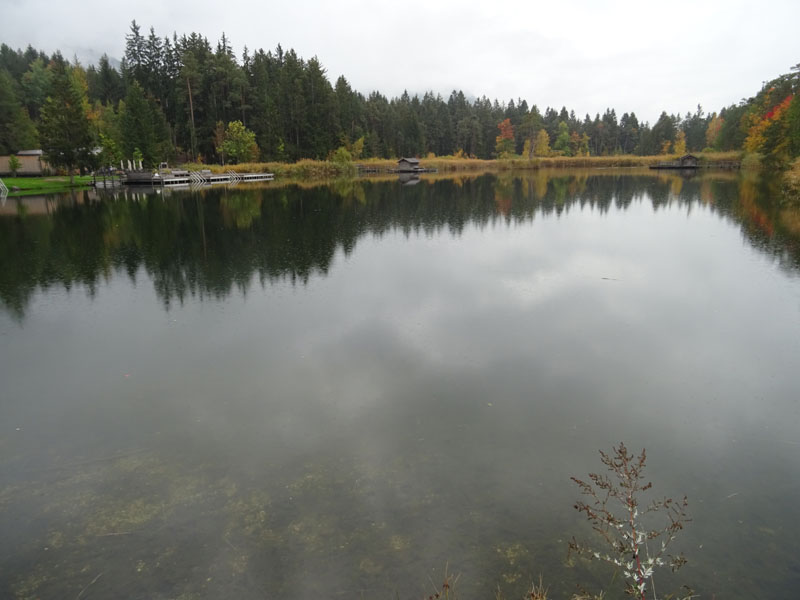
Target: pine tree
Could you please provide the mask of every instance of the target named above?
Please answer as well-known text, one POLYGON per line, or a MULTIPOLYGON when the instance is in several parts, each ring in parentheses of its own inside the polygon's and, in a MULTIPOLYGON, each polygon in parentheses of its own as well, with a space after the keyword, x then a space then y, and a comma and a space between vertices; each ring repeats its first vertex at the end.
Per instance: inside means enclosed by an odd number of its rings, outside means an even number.
POLYGON ((153 167, 163 160, 167 159, 171 152, 171 146, 167 124, 162 112, 154 100, 147 96, 138 82, 134 82, 130 87, 123 103, 121 103, 119 116, 123 158, 131 158, 137 150, 141 153, 142 159, 145 167, 153 167))
POLYGON ((553 146, 554 150, 562 155, 570 156, 572 154, 570 150, 570 137, 567 123, 564 121, 560 121, 558 125, 558 134, 553 146))
POLYGON ((130 27, 130 33, 126 35, 125 63, 126 67, 125 72, 126 80, 133 79, 144 85, 146 84, 145 79, 145 39, 141 34, 140 26, 133 20, 130 27))
POLYGON ((93 142, 86 108, 87 102, 85 95, 76 86, 72 80, 65 64, 55 63, 51 92, 42 108, 40 130, 41 145, 48 163, 55 167, 67 169, 72 183, 73 169, 90 167, 93 159, 92 150, 93 142))
POLYGON ((31 118, 35 120, 39 118, 41 108, 45 101, 52 82, 52 72, 48 69, 45 61, 40 58, 36 58, 30 65, 23 77, 21 82, 25 106, 31 118))
POLYGON ((19 101, 14 89, 14 83, 8 72, 4 69, 0 69, 0 155, 24 149, 34 148, 38 144, 36 130, 33 123, 19 101))

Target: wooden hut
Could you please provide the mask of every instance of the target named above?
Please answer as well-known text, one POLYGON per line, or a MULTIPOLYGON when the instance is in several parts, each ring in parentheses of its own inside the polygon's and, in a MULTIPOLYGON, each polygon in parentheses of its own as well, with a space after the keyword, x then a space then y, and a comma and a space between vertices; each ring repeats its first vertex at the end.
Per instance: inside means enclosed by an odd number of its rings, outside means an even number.
POLYGON ((680 169, 681 168, 697 168, 699 165, 699 159, 697 156, 690 154, 685 154, 678 159, 680 169))
POLYGON ((405 158, 405 157, 398 160, 398 164, 397 171, 402 173, 403 172, 414 172, 420 169, 419 163, 419 159, 415 158, 405 158))
MULTIPOLYGON (((21 176, 34 176, 46 174, 49 170, 49 166, 43 156, 43 152, 40 148, 35 150, 21 150, 14 155, 19 159, 20 167, 16 173, 21 176)), ((0 174, 8 175, 12 172, 9 164, 10 156, 0 156, 0 174)))

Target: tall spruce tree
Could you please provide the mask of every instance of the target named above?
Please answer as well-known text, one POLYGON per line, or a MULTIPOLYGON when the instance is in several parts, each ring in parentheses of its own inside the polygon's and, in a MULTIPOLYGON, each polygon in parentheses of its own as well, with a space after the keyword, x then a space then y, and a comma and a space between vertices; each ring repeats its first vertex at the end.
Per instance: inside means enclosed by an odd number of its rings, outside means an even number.
POLYGON ((91 167, 93 160, 92 148, 93 144, 86 107, 87 100, 82 90, 78 89, 70 75, 67 64, 56 62, 53 67, 53 79, 50 93, 41 111, 41 121, 39 130, 42 149, 48 163, 53 166, 67 170, 72 183, 74 169, 91 167))
POLYGON ((30 149, 37 146, 37 134, 33 123, 19 101, 15 89, 14 83, 8 72, 4 69, 0 69, 0 154, 12 153, 24 149, 30 149))
POLYGON ((137 152, 141 153, 144 166, 151 167, 168 158, 171 153, 171 146, 166 122, 162 113, 156 102, 145 94, 138 82, 134 82, 130 87, 120 110, 120 124, 123 158, 132 158, 137 152))

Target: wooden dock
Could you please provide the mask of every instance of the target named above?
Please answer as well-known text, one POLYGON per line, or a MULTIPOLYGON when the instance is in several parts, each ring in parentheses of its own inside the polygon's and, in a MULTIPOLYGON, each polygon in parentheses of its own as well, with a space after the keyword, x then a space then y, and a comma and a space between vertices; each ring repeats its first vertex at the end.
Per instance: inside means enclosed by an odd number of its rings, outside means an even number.
POLYGON ((387 169, 386 173, 409 174, 435 173, 439 170, 435 168, 427 168, 418 167, 411 169, 387 169))
POLYGON ((129 185, 144 185, 161 187, 192 186, 198 187, 219 184, 236 184, 242 182, 272 181, 275 176, 271 173, 237 173, 231 170, 226 173, 213 173, 207 169, 199 171, 174 170, 160 170, 155 172, 141 171, 124 171, 122 177, 122 183, 129 185))
POLYGON ((679 161, 664 161, 657 164, 648 166, 650 169, 663 170, 689 170, 712 169, 726 169, 731 170, 741 168, 741 163, 738 161, 720 161, 689 164, 683 164, 679 161))

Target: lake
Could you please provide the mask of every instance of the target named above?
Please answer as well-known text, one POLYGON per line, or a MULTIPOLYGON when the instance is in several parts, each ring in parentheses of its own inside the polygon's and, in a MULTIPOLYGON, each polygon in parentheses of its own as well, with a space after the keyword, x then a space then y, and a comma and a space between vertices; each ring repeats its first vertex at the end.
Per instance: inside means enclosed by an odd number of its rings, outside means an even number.
POLYGON ((573 504, 581 495, 570 477, 601 471, 599 451, 623 441, 633 452, 646 448, 653 498, 688 496, 691 519, 674 543, 690 562, 676 574, 655 572, 660 596, 688 584, 704 598, 796 598, 800 575, 800 210, 782 204, 769 183, 741 173, 707 172, 691 177, 640 170, 598 170, 424 178, 420 181, 358 180, 311 186, 271 184, 200 190, 117 191, 5 200, 0 215, 0 598, 423 598, 432 593, 448 569, 462 598, 520 597, 541 575, 553 598, 567 598, 580 586, 621 599, 622 577, 605 564, 567 555, 572 536, 603 548, 573 504))

